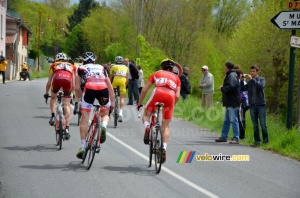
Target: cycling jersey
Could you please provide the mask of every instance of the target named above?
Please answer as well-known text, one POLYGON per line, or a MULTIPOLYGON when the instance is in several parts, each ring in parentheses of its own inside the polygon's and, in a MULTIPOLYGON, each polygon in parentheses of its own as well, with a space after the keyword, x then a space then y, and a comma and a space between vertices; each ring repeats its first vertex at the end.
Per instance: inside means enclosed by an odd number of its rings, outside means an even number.
POLYGON ((128 67, 124 65, 113 65, 110 70, 110 74, 113 75, 113 79, 112 84, 113 88, 116 88, 118 85, 120 89, 120 94, 126 94, 126 83, 127 77, 129 70, 128 72, 128 67))
POLYGON ((91 64, 88 64, 82 65, 77 68, 76 76, 80 76, 84 87, 83 93, 82 97, 81 110, 88 112, 90 112, 93 106, 94 101, 96 98, 99 102, 101 97, 107 99, 108 102, 104 105, 101 105, 101 111, 102 109, 106 110, 109 109, 110 105, 108 87, 106 83, 107 74, 106 71, 102 65, 89 63, 91 64))
POLYGON ((171 119, 173 115, 173 113, 175 102, 176 92, 180 86, 180 80, 178 76, 171 72, 162 70, 159 70, 151 75, 148 81, 153 84, 154 82, 155 86, 155 87, 151 95, 149 100, 146 105, 146 109, 150 112, 152 113, 154 112, 156 108, 155 103, 158 102, 164 103, 163 111, 162 114, 164 119, 171 119))
POLYGON ((55 93, 56 93, 61 89, 59 88, 63 88, 64 96, 64 97, 69 98, 71 97, 72 83, 73 74, 74 74, 76 70, 75 66, 67 62, 54 62, 50 67, 50 74, 54 74, 52 82, 52 86, 51 90, 55 93))

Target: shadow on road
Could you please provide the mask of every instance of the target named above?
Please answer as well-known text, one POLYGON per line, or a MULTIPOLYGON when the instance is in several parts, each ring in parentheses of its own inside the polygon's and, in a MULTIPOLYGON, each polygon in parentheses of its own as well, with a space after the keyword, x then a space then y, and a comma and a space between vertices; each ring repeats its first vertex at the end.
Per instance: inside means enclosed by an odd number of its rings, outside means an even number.
MULTIPOLYGON (((154 168, 150 168, 147 170, 146 170, 141 167, 136 166, 132 165, 127 167, 111 166, 106 166, 102 168, 110 171, 116 171, 124 174, 129 173, 133 173, 138 175, 151 176, 156 175, 154 168)), ((147 168, 149 167, 147 166, 146 166, 147 168)))
POLYGON ((47 164, 43 165, 23 165, 18 167, 29 169, 46 170, 53 170, 55 169, 63 171, 68 171, 81 172, 85 172, 87 171, 86 167, 81 164, 81 162, 77 161, 73 161, 68 164, 62 165, 47 164))
POLYGON ((2 147, 7 150, 18 151, 32 151, 47 152, 52 151, 50 152, 58 151, 57 147, 53 144, 40 144, 42 145, 30 146, 18 146, 6 147, 2 147))

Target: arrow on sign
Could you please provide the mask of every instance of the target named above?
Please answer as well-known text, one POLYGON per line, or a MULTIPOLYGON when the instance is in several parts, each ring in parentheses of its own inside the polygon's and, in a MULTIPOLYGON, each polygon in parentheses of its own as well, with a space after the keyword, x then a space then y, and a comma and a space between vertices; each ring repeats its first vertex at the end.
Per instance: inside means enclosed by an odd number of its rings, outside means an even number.
POLYGON ((280 29, 300 29, 300 11, 281 11, 275 16, 271 19, 271 22, 280 29))

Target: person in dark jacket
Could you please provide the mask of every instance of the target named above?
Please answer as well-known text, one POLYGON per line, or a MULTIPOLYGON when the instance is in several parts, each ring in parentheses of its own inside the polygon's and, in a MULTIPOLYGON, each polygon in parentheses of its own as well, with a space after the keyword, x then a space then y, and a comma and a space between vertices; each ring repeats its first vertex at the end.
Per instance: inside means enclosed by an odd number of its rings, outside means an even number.
POLYGON ((134 62, 129 60, 128 58, 125 58, 124 63, 129 69, 129 75, 128 80, 129 78, 128 85, 128 93, 129 103, 128 101, 127 105, 133 105, 133 95, 135 100, 137 105, 139 98, 138 83, 139 79, 139 75, 138 70, 134 62))
POLYGON ((268 136, 268 132, 266 122, 266 102, 264 89, 265 85, 265 79, 262 77, 258 75, 259 70, 258 66, 255 65, 250 67, 250 75, 247 75, 246 79, 249 79, 248 83, 244 86, 242 86, 242 90, 248 91, 248 95, 250 108, 250 114, 253 125, 254 133, 254 138, 255 142, 251 146, 255 147, 259 146, 261 142, 259 128, 258 119, 260 122, 262 132, 263 142, 264 143, 268 143, 269 141, 268 136))
POLYGON ((187 99, 189 93, 190 95, 191 91, 191 87, 188 77, 188 75, 190 71, 188 67, 184 67, 183 69, 183 73, 180 77, 181 84, 181 88, 180 95, 182 96, 183 100, 183 101, 187 99))
POLYGON ((217 142, 227 142, 228 134, 230 129, 230 125, 232 124, 233 132, 233 137, 231 141, 229 142, 232 144, 238 144, 239 142, 239 126, 238 117, 239 113, 240 101, 239 91, 240 89, 238 76, 234 69, 234 64, 231 62, 226 62, 224 67, 225 73, 226 71, 226 76, 223 83, 223 86, 220 86, 219 89, 222 93, 223 105, 226 109, 224 121, 222 129, 222 133, 221 137, 215 140, 217 142))

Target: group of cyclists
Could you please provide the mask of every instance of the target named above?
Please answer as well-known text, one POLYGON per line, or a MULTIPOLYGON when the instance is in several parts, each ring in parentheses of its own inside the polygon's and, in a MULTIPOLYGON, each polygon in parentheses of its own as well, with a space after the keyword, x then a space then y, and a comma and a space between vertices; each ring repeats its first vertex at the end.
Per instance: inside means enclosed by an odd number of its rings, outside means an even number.
MULTIPOLYGON (((91 52, 85 52, 83 55, 83 63, 77 67, 69 61, 64 53, 58 53, 55 58, 55 62, 51 66, 44 96, 46 98, 50 97, 49 92, 51 89, 51 98, 50 103, 51 117, 49 123, 52 127, 55 122, 55 103, 58 91, 62 90, 64 94, 63 97, 63 103, 66 122, 65 130, 67 141, 70 137, 69 125, 70 123, 70 102, 72 94, 75 90, 76 96, 73 114, 77 112, 79 98, 81 100, 81 108, 80 110, 82 115, 80 123, 80 130, 81 146, 76 155, 78 159, 82 159, 86 150, 86 139, 88 128, 89 115, 93 107, 96 98, 101 107, 100 112, 101 119, 100 144, 105 143, 106 137, 107 125, 109 121, 109 111, 114 108, 115 103, 114 88, 120 87, 120 101, 119 122, 123 122, 123 117, 124 99, 128 82, 128 77, 129 71, 128 66, 123 63, 123 57, 118 55, 115 59, 115 64, 110 68, 109 75, 103 66, 95 63, 96 59, 95 55, 91 52)), ((170 134, 169 125, 173 115, 174 107, 180 96, 180 80, 178 76, 173 73, 174 62, 170 59, 164 59, 161 63, 161 70, 154 72, 150 77, 146 85, 142 91, 136 108, 139 110, 143 105, 143 101, 149 89, 153 84, 155 85, 150 98, 145 107, 144 114, 142 120, 145 128, 144 135, 144 143, 149 145, 150 121, 151 114, 156 110, 155 102, 165 103, 162 113, 163 151, 163 157, 162 161, 166 162, 166 150, 170 134)))

